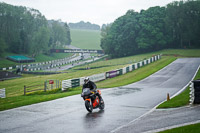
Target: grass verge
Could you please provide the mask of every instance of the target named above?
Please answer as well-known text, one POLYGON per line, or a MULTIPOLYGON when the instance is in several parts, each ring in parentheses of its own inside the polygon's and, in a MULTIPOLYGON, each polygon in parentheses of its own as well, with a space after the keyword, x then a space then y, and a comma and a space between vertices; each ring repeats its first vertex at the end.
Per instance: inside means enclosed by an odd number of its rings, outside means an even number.
POLYGON ((197 124, 194 124, 186 126, 176 128, 164 131, 158 133, 200 133, 200 123, 197 124))
MULTIPOLYGON (((145 78, 150 75, 166 66, 176 59, 177 58, 171 57, 164 57, 161 59, 153 63, 136 70, 128 73, 124 75, 103 81, 97 83, 98 88, 107 88, 125 85, 138 81, 145 78)), ((77 94, 80 94, 81 90, 81 87, 77 87, 77 88, 70 89, 69 91, 65 92, 60 92, 52 94, 49 92, 45 93, 28 95, 28 96, 19 95, 5 98, 6 99, 0 99, 0 111, 18 107, 32 104, 42 102, 56 99, 77 94)), ((10 85, 13 87, 14 87, 14 85, 10 85)), ((39 79, 41 78, 39 77, 38 77, 39 79)))

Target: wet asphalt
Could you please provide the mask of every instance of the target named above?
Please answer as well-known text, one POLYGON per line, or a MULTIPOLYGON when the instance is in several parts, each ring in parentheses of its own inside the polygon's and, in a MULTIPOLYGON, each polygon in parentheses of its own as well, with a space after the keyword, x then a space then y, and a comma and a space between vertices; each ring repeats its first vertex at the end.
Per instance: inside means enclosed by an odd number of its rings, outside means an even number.
MULTIPOLYGON (((93 132, 97 133, 108 132, 119 132, 130 123, 134 122, 138 118, 151 110, 157 105, 166 99, 168 93, 172 96, 181 89, 191 80, 200 64, 200 58, 186 58, 184 59, 178 59, 163 69, 150 76, 145 79, 135 83, 128 85, 120 87, 106 89, 102 89, 102 96, 105 102, 105 111, 100 111, 99 109, 95 109, 92 114, 87 112, 84 106, 84 102, 79 95, 72 96, 55 100, 23 107, 18 108, 0 112, 0 133, 25 133, 29 132, 46 133, 53 132, 66 133, 88 133, 93 132)), ((131 132, 134 130, 130 127, 127 132, 131 132)), ((141 128, 144 125, 140 124, 141 128)))
POLYGON ((162 109, 157 109, 142 117, 132 122, 131 122, 117 130, 116 129, 116 133, 153 133, 166 130, 169 129, 179 127, 196 123, 200 123, 200 106, 198 105, 191 105, 187 106, 178 108, 162 109))

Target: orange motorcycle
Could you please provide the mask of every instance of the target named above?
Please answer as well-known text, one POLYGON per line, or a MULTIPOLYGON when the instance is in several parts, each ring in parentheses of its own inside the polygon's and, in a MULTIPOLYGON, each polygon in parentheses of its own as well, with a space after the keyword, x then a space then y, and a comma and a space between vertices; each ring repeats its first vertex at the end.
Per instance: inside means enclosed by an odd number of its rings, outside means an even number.
POLYGON ((88 111, 88 112, 92 112, 94 110, 92 109, 100 108, 98 109, 103 110, 105 108, 105 104, 102 98, 101 96, 101 102, 99 96, 96 95, 96 93, 99 93, 100 97, 101 95, 101 91, 99 90, 97 90, 97 92, 90 91, 90 89, 88 88, 84 88, 81 95, 85 101, 85 106, 88 111))

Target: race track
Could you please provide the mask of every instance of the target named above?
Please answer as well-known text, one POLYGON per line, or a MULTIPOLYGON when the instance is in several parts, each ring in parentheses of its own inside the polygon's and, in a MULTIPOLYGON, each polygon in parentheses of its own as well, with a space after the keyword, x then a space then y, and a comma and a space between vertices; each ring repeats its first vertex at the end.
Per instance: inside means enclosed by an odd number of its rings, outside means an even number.
POLYGON ((166 99, 168 93, 172 96, 181 89, 191 80, 200 64, 200 58, 185 58, 183 59, 178 59, 163 69, 143 80, 139 82, 131 84, 126 86, 106 89, 102 89, 102 95, 106 105, 104 112, 97 109, 95 109, 92 114, 87 112, 84 106, 84 102, 79 95, 68 97, 46 102, 32 105, 9 110, 0 112, 0 132, 5 133, 25 133, 29 132, 46 133, 52 132, 53 133, 89 133, 96 132, 100 133, 105 132, 117 132, 122 126, 127 124, 148 112, 158 104, 166 99))

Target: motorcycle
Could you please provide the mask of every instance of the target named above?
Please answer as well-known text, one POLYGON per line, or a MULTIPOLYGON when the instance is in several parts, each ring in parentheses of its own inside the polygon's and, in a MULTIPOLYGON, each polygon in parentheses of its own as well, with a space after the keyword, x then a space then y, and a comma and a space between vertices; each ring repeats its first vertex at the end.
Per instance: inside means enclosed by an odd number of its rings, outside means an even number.
MULTIPOLYGON (((98 96, 94 93, 96 92, 90 91, 90 88, 84 88, 82 92, 81 97, 83 97, 85 101, 85 106, 88 111, 88 112, 92 112, 94 110, 92 109, 100 108, 98 109, 103 110, 105 107, 105 105, 103 100, 102 97, 100 102, 99 96, 98 96)), ((100 96, 101 95, 101 91, 99 90, 97 90, 97 94, 98 92, 100 96)))

